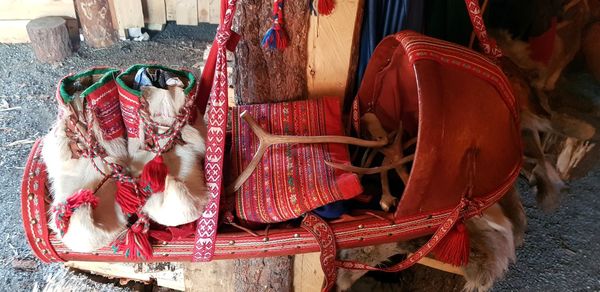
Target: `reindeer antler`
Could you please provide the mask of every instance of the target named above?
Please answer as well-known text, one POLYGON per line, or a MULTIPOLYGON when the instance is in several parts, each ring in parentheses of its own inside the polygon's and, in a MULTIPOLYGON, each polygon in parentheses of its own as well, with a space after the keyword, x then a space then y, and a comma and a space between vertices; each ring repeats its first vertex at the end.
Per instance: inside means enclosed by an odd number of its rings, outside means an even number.
POLYGON ((326 135, 328 136, 298 136, 276 135, 268 133, 262 129, 254 119, 245 111, 239 115, 249 126, 252 131, 259 139, 259 146, 257 151, 248 165, 229 187, 227 188, 228 192, 236 192, 250 176, 257 166, 268 148, 273 145, 282 144, 306 144, 329 143, 347 144, 365 147, 380 147, 385 146, 388 142, 387 136, 379 137, 375 137, 377 140, 367 140, 351 137, 326 135))

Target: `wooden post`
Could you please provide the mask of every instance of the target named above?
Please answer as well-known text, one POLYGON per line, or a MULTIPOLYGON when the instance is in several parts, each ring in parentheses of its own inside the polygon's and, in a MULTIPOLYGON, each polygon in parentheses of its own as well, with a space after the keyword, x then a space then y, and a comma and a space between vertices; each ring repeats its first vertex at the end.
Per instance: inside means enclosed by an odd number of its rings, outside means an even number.
POLYGON ((118 34, 112 23, 112 17, 108 0, 75 0, 76 12, 82 27, 85 42, 90 46, 96 48, 111 46, 118 40, 118 34))
POLYGON ((30 21, 26 26, 29 37, 31 41, 32 48, 38 60, 42 62, 47 62, 60 61, 71 55, 71 46, 65 19, 58 17, 42 17, 30 21))
MULTIPOLYGON (((285 28, 290 39, 289 46, 283 51, 264 49, 260 43, 265 33, 270 27, 273 1, 255 0, 239 0, 237 7, 237 31, 244 37, 238 45, 235 55, 235 99, 238 104, 248 104, 303 99, 307 97, 306 75, 308 22, 309 12, 304 1, 285 1, 284 16, 285 28)), ((244 260, 236 260, 234 269, 235 281, 235 291, 293 291, 293 257, 287 256, 244 260)))

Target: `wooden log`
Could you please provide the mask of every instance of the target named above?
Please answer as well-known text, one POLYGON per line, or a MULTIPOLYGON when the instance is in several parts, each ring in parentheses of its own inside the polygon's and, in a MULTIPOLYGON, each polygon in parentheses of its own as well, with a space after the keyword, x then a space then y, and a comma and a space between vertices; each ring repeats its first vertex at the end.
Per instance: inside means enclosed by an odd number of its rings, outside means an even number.
POLYGON ((85 42, 90 46, 96 48, 108 47, 118 41, 118 35, 112 21, 112 17, 108 0, 75 0, 76 11, 81 25, 85 42))
POLYGON ((46 62, 61 61, 72 54, 69 36, 65 20, 60 17, 42 17, 30 21, 26 26, 29 37, 31 41, 31 45, 37 59, 42 62, 46 62))
POLYGON ((303 99, 307 98, 307 85, 306 76, 308 23, 309 13, 305 1, 286 1, 284 8, 284 27, 289 37, 289 46, 282 51, 266 49, 261 46, 261 41, 265 33, 271 26, 272 1, 248 0, 240 0, 238 6, 239 26, 236 30, 244 37, 237 46, 235 61, 238 69, 235 74, 235 81, 236 103, 241 104, 248 104, 303 99))

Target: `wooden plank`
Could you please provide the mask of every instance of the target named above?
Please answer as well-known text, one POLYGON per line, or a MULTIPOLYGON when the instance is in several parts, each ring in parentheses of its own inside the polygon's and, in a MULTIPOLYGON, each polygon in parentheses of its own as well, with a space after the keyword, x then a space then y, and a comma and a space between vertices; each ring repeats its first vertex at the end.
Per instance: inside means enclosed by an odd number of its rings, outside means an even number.
POLYGON ((330 16, 311 16, 308 41, 307 85, 310 99, 324 96, 338 96, 343 98, 351 84, 354 75, 360 26, 362 17, 362 0, 349 0, 347 1, 337 1, 335 11, 330 16))
POLYGON ((310 253, 306 254, 301 254, 295 255, 294 262, 294 267, 293 286, 295 292, 305 292, 320 291, 324 278, 324 274, 321 267, 320 260, 320 253, 310 253))
POLYGON ((165 0, 166 16, 166 20, 169 21, 175 21, 176 19, 176 4, 177 0, 165 0))
POLYGON ((209 18, 208 23, 219 24, 220 22, 220 1, 218 0, 204 0, 209 2, 209 18))
POLYGON ((144 27, 144 18, 141 0, 111 0, 111 8, 113 8, 113 16, 116 18, 117 26, 120 31, 124 30, 128 28, 139 28, 144 27))
POLYGON ((142 0, 142 4, 144 13, 144 19, 145 23, 153 25, 161 25, 166 23, 166 9, 164 0, 142 0))
POLYGON ((71 261, 63 264, 68 267, 90 272, 96 274, 104 276, 104 277, 138 281, 148 283, 155 279, 158 286, 181 291, 185 291, 184 276, 184 269, 183 264, 179 263, 107 263, 95 262, 71 261))
POLYGON ((2 20, 0 23, 0 43, 28 43, 30 40, 26 28, 26 26, 29 20, 2 20))
POLYGON ((209 17, 209 13, 210 5, 209 0, 197 0, 198 16, 198 21, 201 22, 208 22, 210 21, 209 17))
POLYGON ((234 260, 219 260, 203 263, 185 263, 185 269, 184 276, 185 290, 192 292, 210 292, 223 291, 227 292, 231 291, 235 291, 234 273, 233 273, 235 262, 234 260))
POLYGON ((0 0, 0 20, 26 20, 33 19, 44 16, 64 16, 75 17, 76 15, 73 0, 0 0))
POLYGON ((197 0, 176 0, 176 23, 179 25, 198 25, 198 15, 197 0))

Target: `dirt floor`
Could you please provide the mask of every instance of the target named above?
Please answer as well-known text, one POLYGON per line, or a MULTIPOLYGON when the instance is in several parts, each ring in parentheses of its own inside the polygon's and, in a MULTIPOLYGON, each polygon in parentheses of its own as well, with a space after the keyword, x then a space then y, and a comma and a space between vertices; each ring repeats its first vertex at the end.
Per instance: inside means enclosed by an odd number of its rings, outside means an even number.
MULTIPOLYGON (((138 63, 158 63, 174 67, 197 67, 202 59, 203 49, 212 36, 215 26, 208 27, 171 27, 148 42, 121 42, 111 48, 93 49, 84 46, 72 57, 59 64, 51 65, 37 63, 29 46, 0 44, 0 168, 0 271, 0 290, 7 291, 39 290, 62 291, 60 287, 71 286, 96 291, 119 291, 123 289, 111 284, 100 284, 82 276, 72 275, 58 264, 41 264, 32 254, 26 242, 21 225, 19 190, 24 163, 33 141, 46 133, 54 120, 56 113, 54 94, 58 80, 64 75, 98 65, 112 66, 122 68, 138 63)), ((532 193, 522 184, 521 187, 529 221, 529 227, 523 247, 519 249, 517 263, 512 265, 505 279, 495 286, 494 291, 600 291, 600 225, 597 223, 600 219, 600 167, 597 167, 585 177, 571 183, 562 205, 556 213, 546 214, 536 208, 532 193)), ((380 283, 375 285, 383 291, 400 291, 397 284, 380 283)), ((357 284, 354 290, 372 289, 374 282, 367 279, 357 284)))

